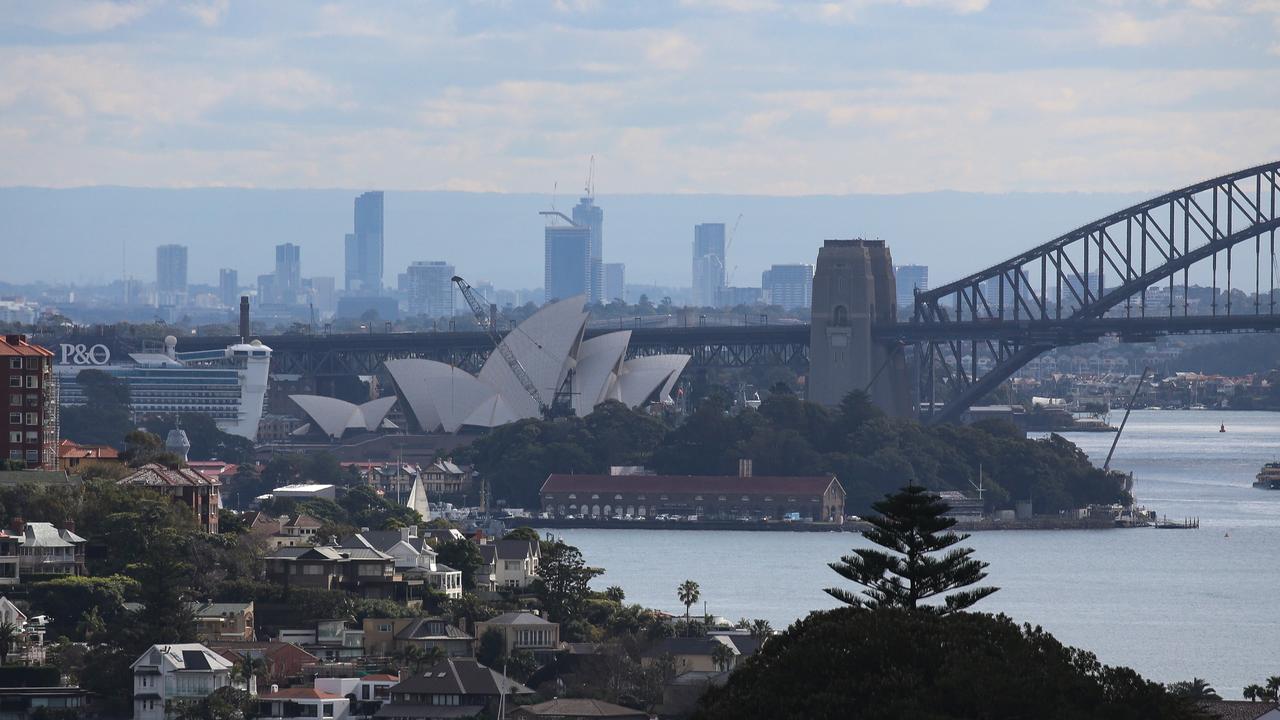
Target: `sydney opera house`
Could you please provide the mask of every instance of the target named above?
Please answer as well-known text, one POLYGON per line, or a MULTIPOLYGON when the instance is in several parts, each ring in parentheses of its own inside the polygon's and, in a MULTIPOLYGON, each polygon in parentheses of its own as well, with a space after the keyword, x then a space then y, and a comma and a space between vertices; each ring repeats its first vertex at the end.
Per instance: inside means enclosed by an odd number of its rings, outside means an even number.
MULTIPOLYGON (((686 355, 656 355, 626 359, 631 331, 616 331, 584 340, 588 314, 584 311, 585 299, 580 296, 546 305, 510 332, 501 341, 510 348, 546 403, 568 382, 573 412, 581 417, 589 414, 596 405, 615 399, 635 408, 650 402, 670 403, 672 390, 690 358, 686 355)), ((422 359, 391 359, 384 364, 394 383, 403 409, 423 432, 441 431, 452 433, 464 427, 492 428, 523 418, 540 417, 541 408, 499 352, 494 351, 476 376, 448 364, 422 359)), ((362 419, 351 416, 344 420, 353 424, 374 421, 367 413, 362 419)))

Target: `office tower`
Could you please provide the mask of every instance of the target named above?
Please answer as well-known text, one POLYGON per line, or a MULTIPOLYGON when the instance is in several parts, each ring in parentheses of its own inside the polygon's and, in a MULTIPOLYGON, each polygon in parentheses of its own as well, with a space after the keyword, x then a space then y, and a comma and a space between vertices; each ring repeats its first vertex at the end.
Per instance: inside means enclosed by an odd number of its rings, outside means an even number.
POLYGON ((275 287, 277 294, 276 301, 288 305, 296 304, 302 289, 301 285, 300 262, 300 247, 291 243, 284 243, 275 247, 275 287))
POLYGON ((789 309, 810 307, 813 288, 813 266, 808 264, 776 264, 762 273, 762 295, 765 303, 789 309))
POLYGON ((354 232, 345 236, 345 289, 349 292, 357 292, 364 295, 376 295, 381 292, 382 287, 384 248, 383 221, 383 193, 379 191, 365 192, 356 198, 354 214, 354 232))
POLYGON ((604 288, 602 242, 603 220, 603 209, 594 204, 594 197, 589 195, 580 198, 579 202, 572 210, 573 225, 590 227, 589 254, 589 279, 588 302, 608 302, 609 298, 605 297, 604 288))
POLYGON ((725 225, 721 223, 703 223, 695 226, 692 257, 692 279, 693 305, 700 307, 713 306, 718 302, 720 288, 725 287, 725 225))
POLYGON ((424 315, 431 318, 450 317, 455 313, 455 299, 454 286, 451 279, 455 274, 454 266, 442 261, 418 261, 412 263, 407 270, 407 282, 408 308, 410 315, 424 315))
POLYGON ((158 304, 162 306, 180 305, 184 300, 187 290, 187 246, 174 244, 157 246, 156 257, 157 261, 156 286, 158 304))
POLYGON ((228 307, 237 307, 239 302, 239 293, 238 274, 237 270, 228 268, 223 268, 219 270, 219 299, 222 304, 228 307))
POLYGON ((279 289, 277 285, 277 275, 270 273, 257 276, 257 303, 260 305, 277 304, 279 300, 279 289))
POLYGON ((896 290, 896 303, 900 307, 914 304, 914 293, 917 289, 922 292, 928 290, 928 266, 920 265, 896 265, 894 271, 896 290))
POLYGON ((591 272, 590 244, 591 228, 587 226, 571 225, 549 225, 545 229, 544 262, 544 301, 561 300, 589 293, 591 272))
POLYGON ((334 277, 327 276, 309 278, 303 281, 303 289, 317 314, 321 317, 326 317, 332 314, 336 309, 336 281, 334 277))
POLYGON ((56 469, 58 461, 58 394, 53 378, 54 352, 29 342, 24 334, 0 335, 0 387, 6 388, 7 411, 0 415, 0 459, 23 464, 29 469, 56 469))
POLYGON ((626 301, 625 282, 625 263, 603 263, 603 289, 602 302, 607 304, 616 300, 626 301))

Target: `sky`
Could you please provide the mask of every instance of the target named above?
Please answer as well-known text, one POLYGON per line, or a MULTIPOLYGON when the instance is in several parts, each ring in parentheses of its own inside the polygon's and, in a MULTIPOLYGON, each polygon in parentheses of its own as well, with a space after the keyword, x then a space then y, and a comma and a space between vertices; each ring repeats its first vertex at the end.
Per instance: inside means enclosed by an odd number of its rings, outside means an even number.
POLYGON ((105 185, 142 187, 369 188, 576 195, 584 188, 592 155, 596 190, 607 193, 808 195, 929 191, 1154 193, 1280 156, 1280 0, 847 0, 839 2, 752 0, 477 0, 453 3, 415 2, 8 0, 0 24, 0 185, 60 188, 105 185))

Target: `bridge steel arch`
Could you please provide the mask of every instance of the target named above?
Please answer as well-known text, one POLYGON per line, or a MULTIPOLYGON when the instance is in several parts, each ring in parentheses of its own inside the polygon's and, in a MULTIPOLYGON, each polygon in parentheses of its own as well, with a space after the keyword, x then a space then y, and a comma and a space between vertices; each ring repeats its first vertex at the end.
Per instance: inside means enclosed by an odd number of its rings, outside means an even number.
POLYGON ((898 339, 914 343, 922 414, 929 422, 952 421, 1040 354, 1056 347, 1095 341, 1107 333, 1138 340, 1172 332, 1261 331, 1279 330, 1276 237, 1280 224, 1280 162, 1273 162, 1201 182, 1114 213, 972 275, 916 295, 912 320, 897 329, 898 339), (1192 275, 1208 279, 1210 290, 1208 308, 1194 307, 1192 275), (1232 290, 1246 293, 1244 307, 1233 300, 1232 290), (947 400, 939 410, 938 385, 945 387, 947 400))

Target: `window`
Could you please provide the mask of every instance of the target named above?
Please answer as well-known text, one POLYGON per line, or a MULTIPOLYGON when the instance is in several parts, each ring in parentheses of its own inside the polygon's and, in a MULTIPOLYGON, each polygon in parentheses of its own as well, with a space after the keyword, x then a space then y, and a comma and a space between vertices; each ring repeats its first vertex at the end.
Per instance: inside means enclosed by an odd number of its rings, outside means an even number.
POLYGON ((26 399, 26 405, 29 407, 38 407, 40 398, 38 394, 27 394, 26 399))
POLYGON ((35 462, 39 461, 39 450, 26 450, 26 459, 30 462, 34 461, 35 462))
POLYGON ((39 431, 26 431, 26 442, 31 443, 39 443, 39 431))
POLYGON ((22 439, 22 431, 10 431, 9 436, 9 442, 14 444, 21 443, 22 439))
POLYGON ((9 404, 12 406, 21 406, 22 402, 22 394, 11 394, 9 404))
POLYGON ((9 360, 9 369, 22 369, 22 357, 11 357, 9 360))
POLYGON ((40 377, 35 375, 31 375, 26 377, 26 387, 30 389, 40 388, 40 377))
POLYGON ((383 575, 383 569, 381 565, 370 563, 361 563, 359 566, 358 574, 362 576, 379 576, 383 575))
POLYGON ((323 571, 323 567, 318 564, 304 564, 302 567, 302 574, 307 575, 320 575, 323 571))
POLYGON ((392 625, 387 623, 381 623, 377 625, 378 632, 392 632, 392 625))
POLYGON ((836 326, 847 326, 849 323, 847 309, 842 305, 836 305, 832 312, 832 316, 831 325, 836 326))
POLYGON ((39 417, 38 413, 28 412, 26 415, 26 425, 39 425, 39 417))
POLYGON ((20 425, 22 422, 23 416, 21 412, 11 412, 9 415, 9 424, 14 425, 20 425))
POLYGON ((20 460, 22 457, 22 451, 19 449, 10 449, 10 459, 20 460))
POLYGON ((22 380, 21 376, 15 375, 11 375, 9 379, 9 386, 11 387, 22 388, 22 380))

